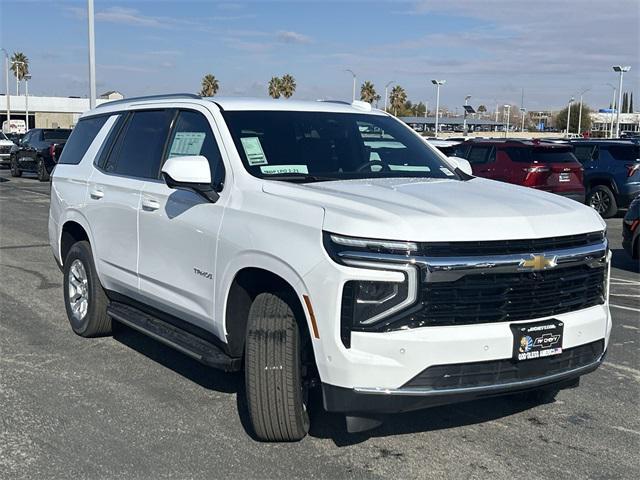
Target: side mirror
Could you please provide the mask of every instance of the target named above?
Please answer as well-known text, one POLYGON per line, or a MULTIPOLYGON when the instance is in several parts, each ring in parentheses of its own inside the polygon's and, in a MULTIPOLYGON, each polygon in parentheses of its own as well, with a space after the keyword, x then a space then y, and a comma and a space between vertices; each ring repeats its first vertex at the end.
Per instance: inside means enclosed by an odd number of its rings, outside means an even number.
POLYGON ((464 173, 471 176, 473 175, 473 171, 470 163, 465 159, 459 157, 451 156, 447 158, 452 162, 453 162, 456 167, 464 173))
POLYGON ((161 170, 164 180, 169 188, 188 190, 192 191, 200 195, 210 202, 214 203, 219 199, 219 195, 211 183, 211 174, 208 160, 204 156, 199 155, 195 156, 180 156, 169 158, 164 164, 161 170))

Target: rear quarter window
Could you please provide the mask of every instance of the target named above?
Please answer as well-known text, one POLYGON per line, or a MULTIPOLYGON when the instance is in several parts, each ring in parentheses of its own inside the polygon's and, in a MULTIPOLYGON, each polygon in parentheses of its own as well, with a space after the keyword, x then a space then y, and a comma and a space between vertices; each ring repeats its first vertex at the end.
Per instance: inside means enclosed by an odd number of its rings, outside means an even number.
POLYGON ((76 165, 80 163, 96 136, 106 121, 109 117, 105 115, 102 116, 92 117, 80 120, 68 139, 65 145, 58 164, 71 164, 76 165))
POLYGON ((612 145, 608 147, 609 152, 614 159, 622 161, 634 161, 640 158, 640 145, 612 145))

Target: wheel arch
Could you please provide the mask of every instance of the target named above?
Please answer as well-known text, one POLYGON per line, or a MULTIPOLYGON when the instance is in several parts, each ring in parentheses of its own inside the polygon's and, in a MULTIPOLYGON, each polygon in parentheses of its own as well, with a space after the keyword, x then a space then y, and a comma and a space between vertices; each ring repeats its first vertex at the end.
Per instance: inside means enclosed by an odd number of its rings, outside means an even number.
POLYGON ((585 187, 589 190, 597 186, 605 186, 611 188, 614 193, 618 194, 618 189, 615 181, 613 177, 608 175, 600 175, 594 176, 589 178, 585 183, 585 187))
POLYGON ((245 264, 233 269, 233 273, 225 276, 227 280, 222 291, 224 295, 224 301, 221 309, 224 332, 228 345, 229 353, 235 356, 241 356, 243 352, 249 311, 252 302, 259 293, 268 292, 281 292, 290 300, 296 317, 304 334, 311 336, 316 331, 309 308, 306 303, 305 298, 307 290, 302 280, 293 269, 278 259, 267 257, 255 262, 245 264), (307 325, 302 325, 303 317, 307 325))
POLYGON ((72 213, 61 223, 59 236, 58 249, 60 265, 64 265, 64 261, 68 252, 72 245, 78 241, 86 240, 92 245, 94 244, 92 235, 87 223, 83 216, 76 212, 68 212, 72 213))

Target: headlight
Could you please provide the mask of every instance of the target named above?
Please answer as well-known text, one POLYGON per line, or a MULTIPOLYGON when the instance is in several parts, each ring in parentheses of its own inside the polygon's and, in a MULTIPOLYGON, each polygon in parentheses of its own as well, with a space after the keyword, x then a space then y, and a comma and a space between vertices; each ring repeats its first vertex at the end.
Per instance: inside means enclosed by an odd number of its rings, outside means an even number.
POLYGON ((344 265, 371 270, 381 270, 396 274, 389 280, 353 280, 346 282, 343 288, 341 318, 341 337, 344 344, 349 348, 351 331, 380 331, 399 314, 409 308, 416 302, 418 287, 418 270, 408 256, 419 249, 415 242, 392 241, 354 238, 325 233, 324 243, 328 253, 335 261, 344 265))

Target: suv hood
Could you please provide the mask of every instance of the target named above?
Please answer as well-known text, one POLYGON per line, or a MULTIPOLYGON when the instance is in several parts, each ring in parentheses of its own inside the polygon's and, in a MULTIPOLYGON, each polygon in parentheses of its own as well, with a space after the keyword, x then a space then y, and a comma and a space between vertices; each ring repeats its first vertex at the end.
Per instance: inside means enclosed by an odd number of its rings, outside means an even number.
POLYGON ((430 241, 460 241, 541 238, 577 234, 603 230, 606 224, 593 209, 557 195, 495 181, 479 178, 466 181, 452 180, 404 178, 387 178, 295 184, 275 181, 265 181, 262 188, 265 193, 288 198, 297 203, 305 203, 320 206, 325 212, 323 230, 350 236, 397 240, 430 241))

